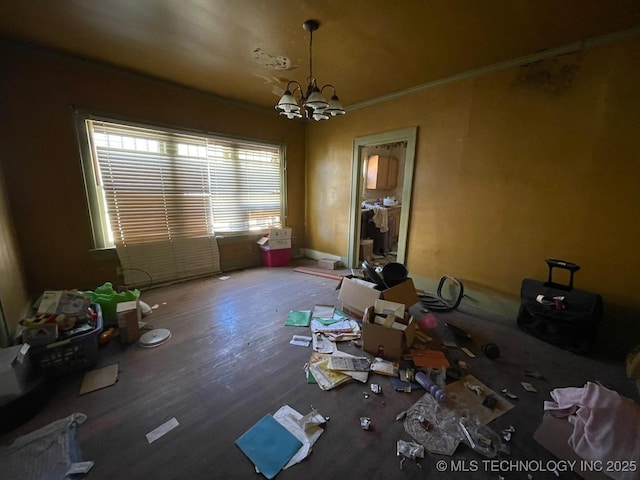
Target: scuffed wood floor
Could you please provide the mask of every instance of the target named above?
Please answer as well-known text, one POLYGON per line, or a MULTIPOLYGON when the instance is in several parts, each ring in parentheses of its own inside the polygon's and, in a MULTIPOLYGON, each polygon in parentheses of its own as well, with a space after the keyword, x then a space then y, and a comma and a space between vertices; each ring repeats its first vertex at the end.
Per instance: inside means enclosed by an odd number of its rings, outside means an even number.
MULTIPOLYGON (((395 393, 385 377, 372 376, 369 380, 381 384, 383 395, 363 395, 370 385, 354 382, 326 392, 306 382, 303 368, 312 350, 288 344, 293 334, 307 334, 309 329, 283 326, 288 312, 293 309, 312 309, 315 304, 339 304, 336 280, 295 272, 292 267, 261 268, 229 273, 230 279, 207 278, 142 292, 142 301, 160 306, 146 320, 151 326, 167 328, 173 333, 170 342, 157 348, 122 347, 116 340, 101 350, 100 366, 118 362, 122 371, 115 386, 78 397, 82 373, 57 382, 50 392, 51 396, 46 408, 17 429, 1 437, 3 444, 74 412, 84 412, 89 418, 76 432, 85 459, 96 461, 87 479, 264 479, 255 472, 253 466, 233 442, 259 419, 287 404, 305 415, 313 404, 321 414, 331 418, 308 460, 277 475, 280 480, 348 478, 356 479, 499 478, 497 473, 480 470, 474 473, 439 473, 434 462, 451 457, 428 455, 420 468, 408 460, 401 472, 395 450, 397 439, 411 440, 395 416, 416 402, 424 392, 395 393), (149 445, 144 435, 175 416, 180 426, 149 445), (372 421, 371 432, 360 429, 359 417, 368 416, 372 421)), ((471 374, 497 391, 505 387, 520 396, 513 409, 489 424, 496 432, 512 424, 516 428, 509 458, 524 460, 555 458, 531 438, 542 417, 544 402, 553 388, 564 386, 583 386, 586 380, 598 380, 635 399, 638 394, 624 374, 624 365, 582 358, 549 346, 520 332, 512 321, 464 310, 437 315, 440 325, 435 329, 441 339, 453 339, 443 323, 452 322, 472 333, 471 349, 478 355, 474 360, 457 351, 449 354, 450 359, 466 360, 471 374), (501 347, 501 359, 490 361, 480 353, 480 346, 492 340, 501 347), (524 377, 524 368, 532 368, 546 375, 548 383, 524 377), (539 393, 526 393, 519 382, 530 381, 538 387, 539 393)), ((454 458, 483 460, 480 455, 461 444, 454 458)), ((527 478, 524 472, 503 473, 508 479, 527 478)), ((350 353, 362 353, 350 344, 339 348, 350 353)), ((549 474, 537 474, 534 478, 556 478, 549 474)), ((579 478, 570 472, 562 478, 579 478)))

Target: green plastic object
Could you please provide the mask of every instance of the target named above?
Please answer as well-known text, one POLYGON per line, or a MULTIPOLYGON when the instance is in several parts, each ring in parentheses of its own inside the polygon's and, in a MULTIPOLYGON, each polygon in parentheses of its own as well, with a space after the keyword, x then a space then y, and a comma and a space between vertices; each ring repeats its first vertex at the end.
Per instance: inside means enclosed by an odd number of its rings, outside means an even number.
POLYGON ((91 297, 92 301, 100 305, 102 310, 103 319, 105 324, 117 324, 117 313, 116 311, 118 303, 137 300, 140 296, 140 292, 138 289, 128 290, 120 292, 114 290, 112 283, 106 282, 101 286, 97 287, 94 291, 81 292, 91 297))

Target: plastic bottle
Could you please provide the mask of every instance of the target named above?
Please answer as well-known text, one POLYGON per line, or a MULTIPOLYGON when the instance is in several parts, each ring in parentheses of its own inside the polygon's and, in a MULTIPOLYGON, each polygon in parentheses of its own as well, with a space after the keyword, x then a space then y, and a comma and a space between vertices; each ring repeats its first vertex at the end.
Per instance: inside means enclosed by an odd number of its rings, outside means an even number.
POLYGON ((445 402, 447 398, 444 389, 435 383, 423 372, 417 372, 415 375, 415 379, 420 385, 424 387, 426 391, 430 393, 436 400, 439 404, 445 402))

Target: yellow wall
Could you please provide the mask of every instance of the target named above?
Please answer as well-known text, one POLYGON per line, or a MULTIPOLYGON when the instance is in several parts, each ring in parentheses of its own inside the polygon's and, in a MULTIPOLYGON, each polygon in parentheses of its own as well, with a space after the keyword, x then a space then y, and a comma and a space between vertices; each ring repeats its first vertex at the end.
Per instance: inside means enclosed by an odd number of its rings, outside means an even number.
POLYGON ((640 234, 640 203, 638 199, 640 171, 640 40, 636 39, 460 81, 361 109, 323 123, 311 125, 307 132, 308 218, 308 246, 312 249, 346 257, 347 251, 352 152, 353 138, 413 126, 419 127, 406 261, 410 274, 428 286, 445 274, 458 276, 473 293, 466 302, 480 301, 479 307, 497 307, 482 300, 485 293, 508 302, 507 314, 514 314, 522 278, 546 279, 545 257, 562 258, 583 265, 576 277, 576 287, 602 293, 609 318, 621 316, 620 308, 629 318, 640 309, 636 275, 640 272, 640 254, 636 247, 640 234))
POLYGON ((20 253, 15 238, 13 225, 8 205, 3 178, 0 170, 0 346, 5 347, 12 343, 10 340, 14 335, 18 323, 27 310, 28 300, 22 269, 20 253), (1 324, 4 317, 7 329, 1 324))
MULTIPOLYGON (((271 111, 238 105, 201 93, 107 67, 5 42, 0 44, 2 71, 0 75, 0 109, 2 120, 0 138, 3 154, 1 166, 5 176, 11 212, 20 248, 29 292, 36 295, 46 288, 58 289, 69 288, 92 289, 106 281, 118 282, 115 275, 117 262, 113 255, 91 252, 92 237, 73 121, 73 108, 77 107, 98 113, 112 114, 146 122, 181 127, 285 144, 287 153, 288 223, 293 228, 296 246, 304 245, 304 136, 304 124, 281 119, 271 111)), ((221 265, 228 268, 262 263, 253 237, 240 245, 226 239, 221 242, 221 265)))

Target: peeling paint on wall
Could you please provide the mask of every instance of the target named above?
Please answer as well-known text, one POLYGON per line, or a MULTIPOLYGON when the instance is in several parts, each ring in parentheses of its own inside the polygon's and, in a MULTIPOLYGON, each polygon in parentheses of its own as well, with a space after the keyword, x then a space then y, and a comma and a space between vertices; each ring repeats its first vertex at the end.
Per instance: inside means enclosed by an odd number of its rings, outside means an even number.
POLYGON ((542 60, 522 66, 518 77, 516 81, 516 85, 536 91, 550 97, 556 96, 561 94, 572 87, 576 75, 579 70, 576 60, 572 62, 563 57, 557 57, 555 58, 542 60))
POLYGON ((292 65, 290 59, 284 56, 277 56, 266 52, 259 47, 255 47, 252 53, 254 61, 267 68, 278 70, 290 70, 297 67, 292 65))

